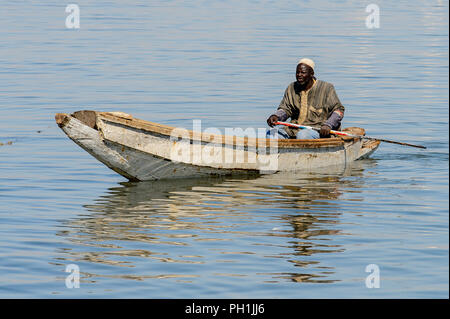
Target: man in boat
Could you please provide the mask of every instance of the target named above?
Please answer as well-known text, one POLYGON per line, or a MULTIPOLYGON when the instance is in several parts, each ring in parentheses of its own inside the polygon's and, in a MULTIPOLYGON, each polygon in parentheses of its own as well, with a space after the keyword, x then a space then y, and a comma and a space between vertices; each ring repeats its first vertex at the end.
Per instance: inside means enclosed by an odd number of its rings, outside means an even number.
POLYGON ((303 58, 299 62, 296 68, 296 81, 291 83, 287 88, 279 106, 276 112, 267 119, 267 124, 273 128, 267 131, 267 138, 280 138, 285 139, 289 138, 308 139, 324 138, 330 136, 330 130, 339 130, 341 126, 341 122, 343 118, 345 109, 341 103, 332 84, 316 79, 314 75, 314 70, 315 64, 311 59, 303 58), (274 127, 277 121, 284 122, 290 117, 292 123, 320 128, 320 132, 310 129, 299 129, 288 127, 274 127))

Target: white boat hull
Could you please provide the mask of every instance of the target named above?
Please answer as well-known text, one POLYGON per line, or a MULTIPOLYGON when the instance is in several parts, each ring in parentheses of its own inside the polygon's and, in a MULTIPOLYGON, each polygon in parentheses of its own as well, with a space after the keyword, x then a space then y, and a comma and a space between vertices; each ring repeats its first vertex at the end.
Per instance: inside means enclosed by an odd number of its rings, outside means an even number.
POLYGON ((61 129, 77 144, 105 165, 130 180, 155 180, 169 178, 186 178, 216 175, 251 174, 285 171, 310 171, 320 168, 340 166, 344 167, 350 162, 369 156, 380 144, 376 141, 363 144, 360 139, 320 139, 326 141, 303 141, 295 142, 279 140, 232 138, 221 136, 200 135, 198 139, 195 132, 189 131, 190 138, 173 138, 174 134, 169 135, 167 127, 135 119, 128 115, 118 116, 113 114, 88 111, 89 116, 95 116, 95 120, 85 120, 78 115, 81 120, 71 115, 57 114, 56 120, 61 129))

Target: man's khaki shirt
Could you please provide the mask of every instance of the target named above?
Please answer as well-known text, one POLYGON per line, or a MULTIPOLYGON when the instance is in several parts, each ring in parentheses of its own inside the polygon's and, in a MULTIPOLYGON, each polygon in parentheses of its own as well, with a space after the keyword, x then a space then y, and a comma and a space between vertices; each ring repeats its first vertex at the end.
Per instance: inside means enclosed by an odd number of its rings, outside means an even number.
MULTIPOLYGON (((292 82, 287 88, 278 108, 284 110, 293 123, 315 127, 319 127, 330 117, 333 112, 337 110, 341 112, 343 117, 345 109, 341 103, 332 84, 319 80, 315 80, 315 82, 311 88, 307 91, 301 91, 297 82, 292 82)), ((287 127, 284 129, 289 135, 294 137, 298 130, 287 127)))

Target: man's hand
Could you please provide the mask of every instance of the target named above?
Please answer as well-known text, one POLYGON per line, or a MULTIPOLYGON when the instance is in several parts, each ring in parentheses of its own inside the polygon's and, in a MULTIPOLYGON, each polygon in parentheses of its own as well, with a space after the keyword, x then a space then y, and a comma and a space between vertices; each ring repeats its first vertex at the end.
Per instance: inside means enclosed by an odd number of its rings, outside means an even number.
POLYGON ((331 127, 330 127, 327 125, 322 125, 320 131, 320 136, 321 138, 325 138, 330 136, 330 133, 331 127))
POLYGON ((272 115, 267 119, 267 123, 270 127, 274 127, 275 126, 277 121, 278 121, 278 116, 276 115, 272 115))

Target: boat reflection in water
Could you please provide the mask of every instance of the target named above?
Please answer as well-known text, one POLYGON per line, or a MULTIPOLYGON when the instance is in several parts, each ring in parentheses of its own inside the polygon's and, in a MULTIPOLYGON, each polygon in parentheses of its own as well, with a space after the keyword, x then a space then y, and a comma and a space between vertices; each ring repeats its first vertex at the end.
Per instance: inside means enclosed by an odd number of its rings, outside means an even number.
POLYGON ((340 218, 345 209, 341 207, 347 201, 359 201, 354 195, 363 185, 364 169, 376 163, 372 160, 365 160, 334 172, 301 174, 285 173, 237 178, 206 178, 195 180, 169 180, 152 182, 122 183, 117 187, 109 188, 108 193, 85 207, 90 212, 65 223, 59 235, 70 241, 71 246, 60 251, 62 260, 67 260, 75 263, 86 262, 84 275, 91 278, 95 277, 146 280, 154 278, 177 278, 177 282, 213 282, 223 275, 229 278, 246 277, 249 281, 268 282, 288 281, 316 283, 330 283, 340 280, 332 276, 335 272, 332 261, 345 250, 339 238, 342 234, 340 218), (99 264, 115 266, 107 269, 94 266, 99 264), (342 199, 343 194, 350 195, 342 199))

